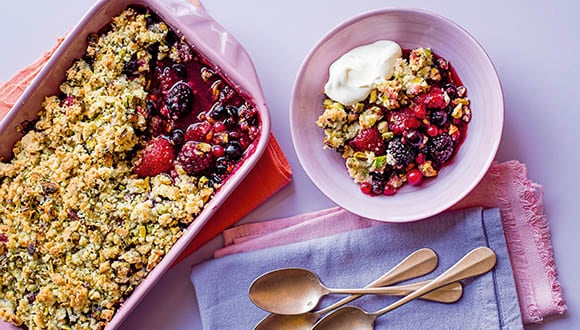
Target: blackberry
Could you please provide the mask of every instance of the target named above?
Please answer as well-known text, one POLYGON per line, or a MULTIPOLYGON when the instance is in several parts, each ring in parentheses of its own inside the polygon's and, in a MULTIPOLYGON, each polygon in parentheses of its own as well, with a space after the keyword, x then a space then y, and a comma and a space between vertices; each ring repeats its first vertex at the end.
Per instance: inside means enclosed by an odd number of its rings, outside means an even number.
POLYGON ((176 159, 176 162, 181 165, 184 170, 191 175, 197 174, 207 169, 212 165, 213 161, 213 155, 211 151, 211 146, 206 143, 201 143, 194 141, 187 141, 183 146, 181 150, 176 159))
POLYGON ((387 163, 392 166, 398 168, 404 167, 413 162, 416 156, 416 150, 412 146, 403 143, 400 137, 397 137, 390 140, 387 147, 387 163))
POLYGON ((436 165, 440 166, 450 159, 455 149, 455 145, 453 140, 448 134, 444 133, 431 139, 428 144, 427 149, 428 154, 433 161, 436 165))
POLYGON ((186 83, 182 81, 179 81, 173 85, 167 94, 166 102, 166 106, 168 113, 162 113, 167 117, 176 120, 182 115, 190 110, 192 106, 193 102, 193 93, 190 86, 186 83))

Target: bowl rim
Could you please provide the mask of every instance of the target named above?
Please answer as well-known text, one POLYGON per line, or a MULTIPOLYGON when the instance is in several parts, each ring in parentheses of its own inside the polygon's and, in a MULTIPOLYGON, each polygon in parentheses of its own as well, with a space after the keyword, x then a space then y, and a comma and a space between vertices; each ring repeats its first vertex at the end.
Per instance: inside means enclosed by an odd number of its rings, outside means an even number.
MULTIPOLYGON (((362 12, 344 20, 323 35, 308 52, 303 60, 297 73, 293 84, 289 107, 289 119, 292 142, 299 162, 309 178, 322 193, 336 204, 350 212, 374 220, 400 223, 418 221, 440 213, 446 210, 457 203, 473 190, 481 181, 493 162, 499 148, 504 127, 505 113, 505 104, 503 88, 496 67, 491 58, 479 41, 466 29, 442 15, 422 8, 383 7, 362 12), (493 79, 497 84, 498 99, 500 107, 501 116, 497 116, 498 126, 497 135, 479 172, 474 177, 472 181, 446 202, 423 212, 416 212, 407 216, 388 217, 380 216, 365 211, 364 207, 356 207, 350 204, 339 204, 338 199, 330 187, 316 180, 313 171, 308 164, 307 156, 299 151, 298 134, 295 118, 296 101, 300 82, 304 79, 307 65, 319 48, 336 35, 354 23, 364 20, 370 17, 395 13, 407 15, 418 15, 429 16, 441 21, 462 34, 483 56, 490 66, 493 79)), ((388 198, 398 198, 396 194, 388 198)))

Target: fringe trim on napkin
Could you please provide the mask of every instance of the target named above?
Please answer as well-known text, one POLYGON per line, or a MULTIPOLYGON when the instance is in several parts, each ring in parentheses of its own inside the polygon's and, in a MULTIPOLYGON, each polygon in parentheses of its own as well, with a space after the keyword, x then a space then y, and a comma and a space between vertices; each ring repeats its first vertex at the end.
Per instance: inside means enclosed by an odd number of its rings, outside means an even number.
POLYGON ((543 196, 543 187, 527 178, 528 173, 526 165, 516 161, 510 161, 498 166, 492 166, 489 173, 497 183, 497 196, 501 211, 506 237, 509 237, 507 243, 510 248, 512 260, 517 259, 518 268, 514 269, 516 281, 520 290, 527 293, 526 297, 528 301, 527 306, 520 306, 528 313, 521 313, 525 323, 538 323, 543 320, 541 302, 537 300, 535 282, 532 278, 533 274, 529 273, 530 265, 526 251, 525 238, 521 237, 522 231, 518 226, 515 213, 510 202, 510 192, 505 191, 504 186, 499 181, 502 176, 500 172, 503 168, 512 168, 512 185, 506 187, 518 187, 514 193, 518 195, 518 201, 522 202, 523 215, 529 225, 529 229, 543 268, 548 279, 552 294, 552 302, 556 313, 563 314, 567 309, 560 284, 557 278, 557 273, 551 241, 551 236, 547 218, 544 212, 542 200, 543 196))

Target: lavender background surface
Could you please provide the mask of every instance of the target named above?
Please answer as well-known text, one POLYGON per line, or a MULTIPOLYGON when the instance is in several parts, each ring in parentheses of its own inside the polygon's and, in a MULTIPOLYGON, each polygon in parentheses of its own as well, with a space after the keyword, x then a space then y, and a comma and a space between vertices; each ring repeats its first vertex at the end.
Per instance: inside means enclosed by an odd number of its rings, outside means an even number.
MULTIPOLYGON (((301 169, 292 145, 288 123, 288 107, 292 85, 300 64, 311 47, 329 30, 343 20, 361 12, 386 6, 427 9, 443 15, 465 28, 482 44, 494 62, 503 85, 505 98, 505 124, 502 142, 496 159, 500 161, 516 159, 527 164, 530 178, 545 187, 545 208, 550 222, 557 266, 569 309, 566 315, 547 319, 544 325, 530 326, 526 329, 580 329, 580 283, 577 278, 580 267, 578 260, 580 224, 577 218, 580 213, 579 193, 580 179, 577 170, 580 159, 580 137, 576 128, 580 122, 580 113, 577 109, 580 63, 576 58, 580 51, 580 29, 575 20, 580 4, 574 0, 549 2, 520 0, 507 2, 496 0, 481 2, 450 1, 436 2, 425 0, 391 1, 370 0, 350 1, 308 1, 300 0, 285 2, 258 0, 231 1, 223 0, 207 0, 202 2, 209 13, 243 44, 253 59, 271 111, 273 131, 290 161, 294 171, 293 183, 246 217, 243 221, 257 221, 331 207, 333 203, 319 192, 301 169)), ((0 56, 0 82, 9 79, 11 75, 37 58, 77 22, 92 4, 92 0, 54 0, 49 1, 0 1, 2 41, 0 56)), ((217 238, 171 270, 140 304, 121 329, 200 329, 200 323, 193 288, 189 281, 190 265, 210 257, 213 250, 222 244, 217 238)))

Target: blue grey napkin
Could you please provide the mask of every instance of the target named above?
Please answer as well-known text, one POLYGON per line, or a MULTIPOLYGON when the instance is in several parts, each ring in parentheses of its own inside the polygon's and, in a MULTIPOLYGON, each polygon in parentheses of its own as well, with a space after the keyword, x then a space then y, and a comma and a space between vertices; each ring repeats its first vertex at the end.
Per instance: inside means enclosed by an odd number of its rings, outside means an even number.
MULTIPOLYGON (((497 253, 497 263, 494 271, 464 282, 464 295, 458 303, 444 304, 420 300, 413 301, 378 318, 375 323, 375 329, 523 329, 514 280, 498 209, 474 208, 444 213, 423 221, 401 224, 388 224, 277 247, 232 255, 208 261, 193 268, 191 279, 194 286, 199 306, 203 329, 252 329, 267 313, 252 304, 247 295, 251 282, 261 274, 282 267, 301 267, 309 269, 318 274, 325 285, 332 288, 348 288, 363 287, 382 275, 412 252, 423 247, 433 248, 439 256, 439 265, 435 272, 413 281, 435 278, 475 247, 488 246, 497 253)), ((379 296, 365 296, 351 303, 369 311, 376 311, 395 301, 397 297, 379 296)), ((342 298, 339 294, 324 297, 321 306, 327 305, 342 298)))

